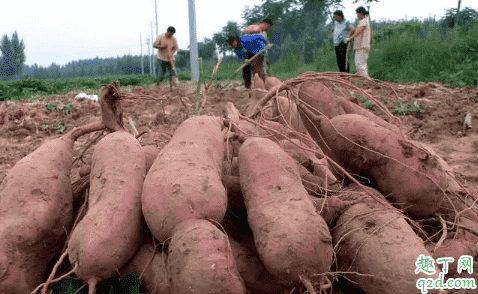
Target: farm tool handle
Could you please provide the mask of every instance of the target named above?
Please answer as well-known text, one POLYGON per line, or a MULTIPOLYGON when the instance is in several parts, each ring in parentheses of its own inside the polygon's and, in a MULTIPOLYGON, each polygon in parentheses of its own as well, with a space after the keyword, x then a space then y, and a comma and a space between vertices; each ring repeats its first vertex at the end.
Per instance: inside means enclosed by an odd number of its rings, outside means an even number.
POLYGON ((346 56, 346 60, 345 64, 346 68, 346 72, 349 72, 350 67, 349 66, 349 58, 351 50, 353 45, 351 44, 353 44, 353 40, 352 40, 347 43, 346 56))

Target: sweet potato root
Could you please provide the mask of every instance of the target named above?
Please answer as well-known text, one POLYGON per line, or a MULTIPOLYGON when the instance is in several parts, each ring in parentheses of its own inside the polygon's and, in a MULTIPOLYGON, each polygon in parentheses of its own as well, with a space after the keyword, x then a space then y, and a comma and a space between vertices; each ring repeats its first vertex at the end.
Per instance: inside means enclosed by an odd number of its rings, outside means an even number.
MULTIPOLYGON (((302 83, 299 89, 299 97, 302 101, 318 111, 322 114, 330 118, 334 117, 338 115, 345 114, 345 112, 341 105, 339 104, 334 95, 329 89, 322 84, 316 81, 310 80, 302 83)), ((304 124, 311 124, 305 118, 304 120, 304 124)))
POLYGON ((317 213, 306 191, 302 185, 296 163, 276 144, 269 139, 261 138, 248 138, 242 145, 239 151, 239 160, 240 182, 243 193, 248 215, 248 221, 253 234, 258 253, 267 269, 276 279, 285 284, 292 284, 300 282, 300 277, 310 279, 312 275, 328 271, 332 262, 332 251, 331 237, 325 222, 317 213))
POLYGON ((159 153, 160 149, 158 148, 154 145, 144 145, 142 147, 145 157, 146 168, 146 172, 148 172, 157 156, 159 153))
MULTIPOLYGON (((416 284, 418 278, 438 278, 440 272, 438 266, 435 274, 429 275, 422 272, 415 274, 417 268, 416 263, 421 254, 425 256, 431 256, 425 248, 422 241, 414 232, 402 216, 393 210, 391 206, 381 204, 369 197, 362 202, 355 204, 349 208, 338 218, 335 227, 331 229, 337 256, 340 271, 351 272, 346 276, 353 282, 366 294, 390 294, 421 293, 416 284)), ((427 293, 436 293, 433 289, 427 293)))
POLYGON ((72 163, 72 153, 75 140, 80 136, 89 132, 105 129, 102 124, 98 123, 74 129, 62 137, 46 142, 33 152, 17 162, 4 179, 0 187, 0 293, 5 294, 16 293, 29 293, 44 280, 45 271, 52 258, 60 252, 66 240, 65 230, 70 230, 73 223, 73 200, 70 179, 72 163))
POLYGON ((167 279, 166 252, 163 252, 154 246, 152 238, 143 237, 143 242, 136 254, 120 271, 121 276, 131 273, 137 275, 140 279, 141 283, 146 291, 152 294, 169 294, 170 292, 169 284, 167 279))
POLYGON ((254 243, 253 239, 245 235, 239 242, 231 238, 229 240, 234 258, 235 262, 236 262, 238 271, 244 281, 247 290, 252 293, 271 294, 282 293, 284 288, 274 279, 270 273, 268 273, 258 255, 254 243))
POLYGON ((223 123, 221 118, 209 116, 197 116, 185 120, 177 129, 169 143, 161 150, 146 177, 144 182, 142 196, 142 207, 144 218, 154 236, 161 242, 171 237, 171 233, 175 226, 184 220, 194 218, 209 218, 219 221, 223 218, 227 208, 227 196, 221 181, 222 166, 224 153, 224 146, 221 131, 223 123))
POLYGON ((305 133, 307 132, 300 117, 299 117, 296 104, 288 98, 283 96, 278 96, 273 100, 274 108, 273 117, 277 117, 277 121, 282 124, 287 125, 297 131, 301 133, 305 133))
POLYGON ((414 219, 424 218, 436 212, 444 196, 444 191, 452 184, 453 179, 447 172, 446 164, 428 150, 413 142, 363 116, 354 114, 346 114, 334 117, 330 120, 323 117, 315 120, 321 131, 322 137, 313 137, 317 142, 324 141, 330 148, 324 148, 323 152, 350 172, 364 175, 375 180, 377 189, 391 201, 397 208, 404 209, 407 215, 414 219))
POLYGON ((68 245, 70 263, 79 265, 74 273, 80 278, 88 283, 90 294, 94 293, 96 284, 104 279, 111 277, 133 256, 140 245, 142 232, 141 199, 141 190, 146 171, 146 167, 144 153, 140 144, 132 135, 126 132, 114 132, 103 138, 95 147, 92 158, 92 165, 90 177, 90 191, 88 201, 89 205, 87 213, 72 232, 68 245))
POLYGON ((168 263, 167 261, 168 275, 172 293, 195 293, 199 294, 218 293, 246 293, 244 283, 238 272, 231 249, 228 238, 225 234, 209 221, 197 219, 187 219, 180 223, 174 228, 168 250, 168 263))
MULTIPOLYGON (((318 111, 323 115, 329 118, 344 114, 359 114, 369 118, 381 126, 397 131, 399 130, 395 125, 391 124, 374 114, 370 111, 342 97, 337 97, 326 87, 321 83, 310 80, 312 81, 307 81, 302 84, 299 89, 299 97, 302 101, 318 111)), ((303 118, 304 124, 308 125, 307 130, 313 129, 312 122, 306 117, 303 118)))
POLYGON ((275 77, 271 76, 267 76, 265 82, 265 89, 268 90, 269 90, 275 86, 282 84, 282 81, 281 81, 275 77))

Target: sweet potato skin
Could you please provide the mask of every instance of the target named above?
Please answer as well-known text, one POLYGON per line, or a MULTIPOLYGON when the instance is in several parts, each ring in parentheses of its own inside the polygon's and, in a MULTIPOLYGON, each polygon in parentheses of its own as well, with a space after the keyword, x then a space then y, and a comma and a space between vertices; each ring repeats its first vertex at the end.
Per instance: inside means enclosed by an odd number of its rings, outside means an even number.
POLYGON ((377 185, 377 189, 391 201, 397 208, 404 209, 409 217, 417 219, 426 217, 436 212, 440 203, 444 197, 443 189, 447 189, 451 180, 438 158, 410 140, 402 138, 399 134, 377 124, 364 116, 353 114, 347 114, 334 117, 330 120, 321 119, 320 126, 324 140, 331 149, 323 149, 325 153, 349 172, 364 174, 374 179, 377 185), (339 133, 346 137, 342 137, 339 133))
MULTIPOLYGON (((422 253, 425 257, 431 255, 424 247, 423 242, 414 232, 402 216, 394 211, 389 207, 380 204, 371 198, 364 201, 353 205, 344 212, 338 219, 335 227, 331 229, 334 245, 338 248, 336 252, 340 270, 360 273, 361 275, 351 274, 346 276, 351 280, 366 294, 391 294, 422 293, 416 286, 417 278, 438 278, 440 272, 437 266, 435 275, 429 275, 422 272, 415 274, 417 260, 422 253)), ((428 293, 436 293, 432 290, 428 293)))
POLYGON ((302 185, 296 163, 274 142, 265 138, 248 138, 242 145, 239 151, 240 182, 248 215, 248 221, 253 234, 257 250, 267 270, 280 282, 286 284, 292 284, 300 281, 299 275, 308 278, 313 274, 322 273, 328 271, 332 262, 333 251, 330 234, 326 223, 317 213, 305 189, 302 185))
POLYGON ((222 121, 221 117, 203 116, 197 116, 185 120, 177 129, 171 140, 159 153, 144 181, 142 196, 142 211, 147 224, 154 236, 161 242, 171 237, 172 229, 183 220, 193 218, 209 218, 219 221, 224 217, 227 207, 227 195, 221 181, 222 165, 224 153, 223 137, 221 133, 222 121))
POLYGON ((195 293, 199 294, 228 293, 234 293, 246 294, 244 283, 238 272, 227 236, 213 224, 206 220, 194 219, 188 219, 177 225, 174 229, 169 247, 168 260, 168 273, 171 289, 171 293, 195 293))
POLYGON ((281 81, 275 77, 271 76, 267 76, 265 82, 265 89, 268 90, 269 90, 275 86, 282 84, 282 81, 281 81))
POLYGON ((0 191, 0 293, 8 294, 13 293, 29 293, 44 281, 45 270, 51 260, 62 248, 66 239, 65 229, 70 230, 73 223, 73 202, 71 189, 70 176, 72 164, 72 151, 74 143, 74 138, 68 134, 62 137, 47 142, 15 164, 1 184, 0 191))
POLYGON ((155 248, 152 238, 143 237, 143 242, 136 254, 121 270, 121 276, 131 273, 136 274, 140 279, 141 283, 146 291, 152 294, 169 294, 170 292, 169 284, 167 279, 166 252, 163 252, 155 248))
MULTIPOLYGON (((319 111, 321 114, 331 118, 338 115, 345 114, 345 112, 342 107, 335 98, 333 93, 327 88, 322 84, 315 81, 310 80, 302 83, 299 89, 299 97, 303 102, 307 104, 311 107, 319 111)), ((304 118, 304 123, 310 123, 304 118)))
POLYGON ((268 273, 259 257, 255 248, 254 242, 251 237, 244 236, 242 240, 237 241, 232 238, 229 238, 230 244, 235 261, 236 262, 238 271, 244 281, 247 290, 252 293, 271 294, 279 293, 283 292, 283 287, 277 283, 270 273, 268 273))
POLYGON ((88 201, 89 205, 87 213, 72 232, 68 245, 69 250, 69 259, 72 264, 78 263, 78 267, 75 272, 78 277, 88 282, 92 280, 100 281, 113 276, 135 253, 140 245, 143 221, 141 214, 141 190, 146 171, 146 167, 144 153, 140 144, 132 135, 126 132, 115 132, 106 136, 96 145, 92 158, 92 165, 90 177, 90 192, 88 201))

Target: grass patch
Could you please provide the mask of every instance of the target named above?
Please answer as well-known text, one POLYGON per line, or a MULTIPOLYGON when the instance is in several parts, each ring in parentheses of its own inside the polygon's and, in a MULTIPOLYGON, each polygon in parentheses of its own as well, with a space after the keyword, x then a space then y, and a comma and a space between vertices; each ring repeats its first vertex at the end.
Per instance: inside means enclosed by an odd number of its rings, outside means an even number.
POLYGON ((394 113, 401 115, 419 115, 425 112, 427 108, 426 106, 418 105, 417 105, 412 102, 407 103, 405 104, 398 102, 396 102, 396 104, 392 111, 394 113))

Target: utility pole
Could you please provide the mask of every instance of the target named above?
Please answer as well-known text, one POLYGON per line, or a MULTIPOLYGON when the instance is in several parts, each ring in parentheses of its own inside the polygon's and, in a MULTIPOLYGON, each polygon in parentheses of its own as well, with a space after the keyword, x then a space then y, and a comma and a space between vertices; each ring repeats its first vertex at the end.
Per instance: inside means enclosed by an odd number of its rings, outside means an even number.
POLYGON ((140 37, 141 51, 141 61, 142 71, 142 75, 144 75, 144 65, 143 60, 142 45, 142 36, 140 33, 140 37))
POLYGON ((150 62, 149 70, 151 76, 152 73, 152 62, 151 58, 150 49, 151 47, 150 46, 149 37, 147 40, 148 47, 147 45, 148 49, 148 53, 150 62))
POLYGON ((155 0, 155 8, 156 24, 156 36, 159 36, 158 25, 158 21, 157 6, 157 0, 155 0))
POLYGON ((455 19, 454 28, 456 28, 459 21, 459 16, 461 4, 461 0, 459 0, 458 5, 458 6, 455 19))
MULTIPOLYGON (((153 36, 153 31, 152 22, 150 22, 151 28, 151 44, 149 45, 152 49, 152 55, 154 55, 154 47, 153 46, 155 38, 153 36)), ((153 57, 153 62, 152 67, 154 75, 156 73, 155 68, 154 56, 153 57)))
POLYGON ((195 7, 194 0, 188 0, 189 14, 189 22, 190 44, 190 54, 191 72, 191 76, 193 81, 199 81, 198 55, 198 51, 197 40, 196 30, 195 7))

